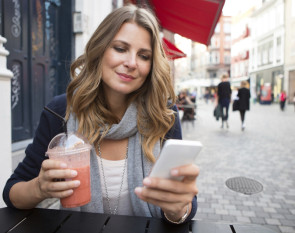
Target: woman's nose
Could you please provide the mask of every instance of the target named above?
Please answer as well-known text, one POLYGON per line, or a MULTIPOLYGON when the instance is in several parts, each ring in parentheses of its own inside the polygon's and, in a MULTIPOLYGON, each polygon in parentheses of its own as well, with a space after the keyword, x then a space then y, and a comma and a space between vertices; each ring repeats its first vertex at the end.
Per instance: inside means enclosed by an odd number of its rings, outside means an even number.
POLYGON ((126 55, 126 61, 125 59, 124 65, 129 68, 132 69, 136 68, 137 63, 136 58, 136 54, 129 53, 127 57, 126 55))

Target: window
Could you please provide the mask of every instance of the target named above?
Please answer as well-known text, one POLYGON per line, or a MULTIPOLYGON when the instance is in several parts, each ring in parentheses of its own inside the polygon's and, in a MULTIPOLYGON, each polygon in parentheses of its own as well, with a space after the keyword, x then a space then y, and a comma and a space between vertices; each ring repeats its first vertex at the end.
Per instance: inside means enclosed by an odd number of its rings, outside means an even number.
POLYGON ((219 64, 220 60, 219 56, 219 52, 211 52, 210 55, 210 64, 219 64))
POLYGON ((211 53, 207 54, 206 55, 207 64, 209 64, 210 66, 211 62, 211 53))
POLYGON ((225 22, 224 25, 224 32, 227 33, 231 33, 231 26, 229 22, 225 22))
POLYGON ((236 77, 235 66, 235 64, 232 64, 231 67, 231 71, 232 77, 236 77))
POLYGON ((278 10, 279 25, 285 24, 284 23, 284 9, 283 5, 279 5, 278 10))
POLYGON ((215 33, 220 33, 220 23, 217 23, 215 30, 215 33))
POLYGON ((273 42, 271 42, 273 41, 269 42, 268 51, 269 63, 272 63, 273 61, 273 42))
POLYGON ((213 36, 212 35, 211 42, 211 47, 214 48, 219 48, 220 46, 219 40, 219 36, 215 36, 217 35, 213 36))
POLYGON ((249 72, 248 74, 249 66, 249 61, 244 61, 244 76, 248 76, 249 72))
POLYGON ((216 72, 210 72, 210 78, 216 78, 217 74, 216 76, 216 72))
POLYGON ((250 56, 254 59, 249 59, 249 61, 251 62, 251 66, 253 70, 254 68, 254 66, 256 62, 256 58, 254 50, 254 47, 252 50, 252 54, 250 56))
POLYGON ((263 56, 262 60, 262 64, 264 65, 268 63, 268 54, 267 45, 265 44, 262 48, 262 55, 263 53, 262 57, 263 56))
POLYGON ((278 37, 277 40, 276 56, 276 61, 279 62, 281 61, 281 57, 282 55, 281 50, 282 46, 281 41, 281 37, 278 37))
POLYGON ((276 23, 275 19, 276 21, 275 14, 275 9, 272 9, 270 12, 269 24, 271 28, 269 29, 272 30, 276 27, 276 23))
POLYGON ((244 76, 245 69, 244 64, 245 63, 241 61, 239 64, 239 68, 240 76, 244 76))
POLYGON ((267 17, 265 12, 261 17, 262 18, 261 25, 262 23, 262 28, 261 32, 264 33, 268 32, 267 31, 267 26, 266 26, 268 23, 267 17))
POLYGON ((231 64, 231 57, 230 53, 225 53, 224 58, 224 63, 227 64, 231 64))
POLYGON ((225 48, 230 48, 231 46, 231 36, 227 35, 225 36, 224 45, 225 48))
POLYGON ((258 51, 257 58, 258 58, 257 62, 258 66, 261 66, 262 64, 262 46, 260 46, 258 47, 258 51))
POLYGON ((214 56, 215 64, 221 63, 220 62, 219 53, 217 52, 216 51, 214 56))

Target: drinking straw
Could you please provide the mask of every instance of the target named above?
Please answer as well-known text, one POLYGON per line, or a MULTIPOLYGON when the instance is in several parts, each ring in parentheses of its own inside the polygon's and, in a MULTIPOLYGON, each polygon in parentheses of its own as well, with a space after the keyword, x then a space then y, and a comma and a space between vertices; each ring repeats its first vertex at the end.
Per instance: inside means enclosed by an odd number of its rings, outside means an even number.
POLYGON ((66 125, 67 127, 67 123, 65 119, 66 118, 64 118, 52 110, 45 106, 44 109, 51 113, 57 117, 62 120, 63 124, 63 128, 66 135, 67 136, 68 135, 67 133, 67 129, 66 125))

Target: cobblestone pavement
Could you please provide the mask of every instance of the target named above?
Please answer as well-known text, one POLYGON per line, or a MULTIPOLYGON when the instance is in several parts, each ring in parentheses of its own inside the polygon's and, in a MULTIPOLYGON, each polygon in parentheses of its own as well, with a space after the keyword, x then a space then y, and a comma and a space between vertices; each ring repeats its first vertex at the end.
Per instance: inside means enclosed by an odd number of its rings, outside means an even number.
POLYGON ((239 112, 229 111, 229 129, 220 129, 221 123, 213 117, 213 104, 207 104, 200 102, 197 108, 197 119, 193 122, 182 122, 184 139, 201 141, 204 147, 197 159, 197 163, 200 168, 200 173, 197 183, 199 190, 198 198, 199 206, 195 219, 200 219, 208 221, 215 221, 237 223, 251 223, 264 225, 278 232, 295 232, 295 125, 295 114, 293 105, 288 105, 283 113, 277 104, 269 105, 251 104, 251 111, 246 112, 246 131, 241 131, 239 112), (225 184, 227 179, 240 176, 256 180, 263 185, 263 191, 252 195, 247 195, 230 190, 225 184))

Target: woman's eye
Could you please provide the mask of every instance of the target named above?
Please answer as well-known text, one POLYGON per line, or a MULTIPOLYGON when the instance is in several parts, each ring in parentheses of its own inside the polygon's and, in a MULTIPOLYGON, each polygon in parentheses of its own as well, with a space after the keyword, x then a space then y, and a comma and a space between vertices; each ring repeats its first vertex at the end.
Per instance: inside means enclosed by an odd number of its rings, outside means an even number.
POLYGON ((141 58, 146 61, 150 60, 150 55, 141 54, 139 55, 140 57, 141 58))
POLYGON ((125 52, 125 49, 120 47, 114 47, 114 49, 118 52, 122 53, 125 52))

